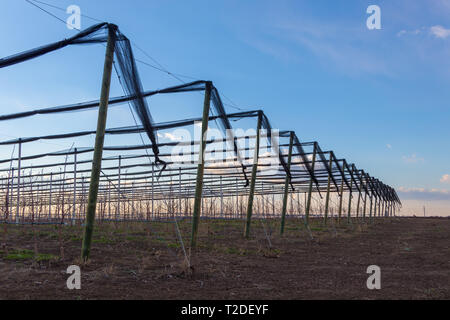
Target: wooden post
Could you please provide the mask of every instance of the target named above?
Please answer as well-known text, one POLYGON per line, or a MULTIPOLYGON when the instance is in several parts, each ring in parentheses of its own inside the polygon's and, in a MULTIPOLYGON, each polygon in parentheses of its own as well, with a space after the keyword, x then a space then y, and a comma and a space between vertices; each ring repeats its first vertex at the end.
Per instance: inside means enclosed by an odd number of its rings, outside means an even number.
POLYGON ((351 223, 351 205, 352 197, 353 179, 353 174, 354 170, 352 165, 352 169, 350 175, 350 188, 349 192, 348 209, 348 213, 347 222, 348 224, 351 223))
MULTIPOLYGON (((366 214, 367 202, 367 190, 364 195, 364 200, 363 215, 363 223, 365 223, 366 214)), ((366 187, 367 189, 367 185, 366 183, 366 187)))
POLYGON ((14 221, 13 212, 13 197, 14 179, 14 168, 11 168, 11 182, 9 194, 9 207, 10 221, 12 222, 14 221))
POLYGON ((274 217, 276 215, 275 208, 275 198, 274 187, 272 184, 272 213, 274 217))
POLYGON ((179 168, 179 207, 178 209, 180 217, 182 217, 182 193, 181 180, 182 176, 181 178, 181 173, 182 171, 180 166, 179 168))
POLYGON ((105 57, 104 67, 100 101, 98 115, 98 119, 94 151, 88 200, 88 205, 85 224, 85 228, 82 246, 82 252, 81 257, 84 262, 88 260, 90 253, 93 232, 95 217, 97 202, 101 165, 107 116, 112 68, 116 38, 117 26, 110 24, 108 27, 108 39, 105 57))
MULTIPOLYGON (((281 220, 280 235, 283 235, 284 231, 285 223, 285 218, 287 206, 287 202, 289 189, 289 185, 290 179, 288 173, 286 173, 284 189, 283 203, 282 210, 281 220)), ((290 138, 288 156, 288 162, 287 164, 288 170, 290 173, 291 164, 292 152, 293 148, 294 132, 290 131, 290 138)))
POLYGON ((381 217, 381 202, 382 200, 381 195, 378 201, 378 209, 377 207, 378 211, 378 217, 381 217))
POLYGON ((220 217, 223 218, 224 218, 223 201, 223 193, 222 180, 222 176, 220 176, 220 199, 221 197, 220 206, 220 217))
POLYGON ((108 213, 107 217, 109 217, 106 219, 110 220, 112 219, 111 208, 111 181, 108 181, 108 213))
POLYGON ((52 182, 53 176, 51 171, 50 175, 50 179, 49 192, 50 190, 49 195, 49 219, 51 219, 52 213, 52 209, 51 211, 52 207, 52 182))
POLYGON ((262 210, 262 215, 265 219, 266 218, 265 213, 265 204, 264 199, 265 201, 264 196, 264 181, 261 181, 261 194, 262 210))
POLYGON ((19 222, 20 206, 19 208, 20 200, 20 194, 21 174, 21 161, 22 145, 21 138, 19 138, 18 155, 18 167, 17 174, 18 172, 17 179, 17 203, 16 220, 17 225, 19 222))
MULTIPOLYGON (((373 221, 372 213, 373 201, 373 190, 371 190, 372 192, 371 191, 370 202, 369 216, 369 220, 371 224, 373 221)), ((375 200, 376 202, 376 198, 375 196, 375 200)))
POLYGON ((236 201, 236 211, 235 218, 237 219, 241 218, 239 216, 239 199, 238 184, 238 180, 236 177, 235 185, 236 201))
POLYGON ((151 195, 151 201, 152 215, 152 219, 155 219, 154 204, 154 164, 152 164, 152 177, 151 188, 152 186, 151 195))
POLYGON ((73 204, 72 217, 71 221, 73 226, 75 225, 76 213, 76 191, 77 173, 77 148, 75 148, 74 151, 74 169, 73 194, 73 204))
POLYGON ((341 183, 340 194, 339 206, 338 217, 338 223, 339 225, 340 221, 342 213, 343 200, 344 194, 344 188, 345 172, 345 168, 343 164, 342 168, 342 172, 343 172, 341 179, 342 179, 341 183))
POLYGON ((360 184, 360 192, 358 193, 357 206, 356 213, 357 221, 358 223, 359 215, 360 206, 361 194, 362 184, 360 184))
POLYGON ((334 153, 330 152, 330 160, 329 164, 330 172, 328 175, 327 191, 325 205, 324 222, 325 226, 327 223, 329 207, 330 193, 331 182, 332 176, 332 170, 333 158, 333 154, 334 153))
POLYGON ((116 222, 116 224, 119 219, 120 215, 121 194, 121 193, 121 155, 119 155, 118 162, 118 188, 117 205, 115 217, 116 222))
POLYGON ((305 217, 305 224, 308 225, 309 225, 309 218, 311 203, 312 192, 314 176, 315 167, 316 155, 317 144, 318 143, 314 142, 313 155, 311 168, 312 172, 312 176, 310 178, 309 188, 308 192, 308 196, 306 204, 305 217))
POLYGON ((260 138, 260 134, 262 119, 262 113, 259 111, 257 123, 257 128, 255 144, 253 163, 252 171, 248 201, 247 212, 247 216, 245 228, 244 233, 245 238, 248 238, 250 234, 251 219, 252 215, 253 203, 256 180, 257 171, 259 155, 260 138))
POLYGON ((198 164, 197 173, 195 195, 193 215, 192 229, 191 240, 191 248, 195 248, 197 240, 198 226, 201 213, 202 201, 203 180, 204 166, 204 155, 206 146, 206 142, 208 126, 211 93, 212 87, 212 83, 208 81, 205 86, 205 92, 203 112, 201 134, 199 148, 199 160, 198 164))

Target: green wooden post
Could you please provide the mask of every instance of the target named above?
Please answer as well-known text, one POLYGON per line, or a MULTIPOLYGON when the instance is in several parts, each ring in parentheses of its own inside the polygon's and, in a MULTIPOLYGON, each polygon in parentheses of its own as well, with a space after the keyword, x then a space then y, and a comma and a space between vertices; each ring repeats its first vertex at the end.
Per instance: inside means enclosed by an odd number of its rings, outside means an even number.
POLYGON ((330 160, 329 164, 330 172, 328 175, 328 179, 327 190, 325 205, 324 222, 325 226, 327 224, 328 214, 329 209, 330 191, 332 175, 332 174, 333 155, 331 151, 330 154, 330 160))
POLYGON ((317 144, 315 141, 314 143, 313 153, 311 169, 312 171, 312 176, 310 177, 310 181, 309 185, 307 203, 306 202, 305 219, 305 224, 308 225, 309 225, 309 217, 311 205, 311 201, 313 184, 315 167, 316 155, 317 148, 317 144))
POLYGON ((348 210, 347 223, 349 224, 351 221, 351 205, 352 197, 353 179, 353 174, 354 170, 352 165, 352 168, 350 176, 350 186, 349 195, 348 206, 348 210))
POLYGON ((202 123, 202 132, 200 145, 199 152, 199 158, 197 172, 195 195, 194 203, 193 218, 192 226, 191 243, 191 248, 195 248, 196 246, 198 230, 198 226, 201 213, 202 196, 203 184, 204 162, 204 156, 206 145, 207 134, 209 117, 210 103, 211 94, 212 86, 212 82, 206 82, 203 112, 202 123))
POLYGON ((247 214, 247 218, 244 233, 245 238, 248 238, 250 234, 251 219, 252 215, 253 203, 256 180, 257 171, 259 154, 260 138, 260 134, 262 118, 262 114, 260 111, 258 115, 257 127, 256 140, 255 144, 254 155, 250 187, 248 199, 247 214))
POLYGON ((381 204, 382 200, 380 196, 380 199, 378 201, 378 217, 381 217, 381 204))
MULTIPOLYGON (((283 202, 281 220, 280 235, 283 235, 284 231, 285 223, 285 218, 287 206, 287 202, 289 189, 289 183, 290 181, 289 176, 286 172, 284 191, 283 202)), ((290 173, 291 161, 292 153, 294 136, 294 132, 290 132, 290 139, 289 146, 288 161, 287 166, 290 173)))
POLYGON ((82 245, 82 251, 81 255, 82 261, 86 262, 89 258, 91 246, 96 210, 100 175, 103 149, 108 107, 112 68, 112 65, 114 57, 114 51, 116 40, 116 36, 117 26, 110 24, 108 27, 108 38, 105 57, 101 94, 99 106, 97 127, 94 151, 91 174, 85 227, 82 245))
POLYGON ((339 204, 338 219, 338 224, 340 224, 341 217, 342 213, 343 202, 344 192, 344 187, 345 171, 344 173, 345 168, 343 164, 342 168, 342 172, 343 172, 341 179, 341 183, 340 198, 339 204))
MULTIPOLYGON (((371 192, 370 201, 370 206, 369 215, 370 223, 373 223, 372 211, 373 201, 373 195, 371 192)), ((376 202, 376 198, 375 196, 375 200, 376 202)), ((373 190, 372 191, 373 193, 373 190)))
POLYGON ((360 185, 360 192, 358 194, 357 204, 356 213, 357 221, 358 223, 359 215, 360 207, 361 193, 362 185, 360 185))
MULTIPOLYGON (((363 223, 365 223, 366 214, 367 202, 367 192, 366 190, 364 197, 364 201, 363 216, 363 223)), ((366 183, 366 187, 367 189, 367 185, 366 183)))

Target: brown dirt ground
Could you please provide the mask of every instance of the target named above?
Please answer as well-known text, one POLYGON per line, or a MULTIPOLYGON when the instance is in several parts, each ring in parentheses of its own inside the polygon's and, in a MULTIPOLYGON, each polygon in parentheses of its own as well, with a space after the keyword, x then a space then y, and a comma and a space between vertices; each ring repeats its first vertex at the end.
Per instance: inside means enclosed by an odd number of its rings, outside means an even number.
MULTIPOLYGON (((185 267, 183 251, 177 240, 174 223, 129 223, 97 225, 90 262, 82 268, 82 290, 67 290, 66 285, 68 265, 79 264, 82 227, 28 226, 0 226, 3 245, 0 252, 0 299, 450 299, 450 218, 392 218, 376 220, 372 225, 341 222, 341 226, 330 225, 326 228, 316 219, 311 224, 312 239, 301 220, 288 219, 284 238, 278 236, 279 223, 275 221, 254 221, 251 240, 242 239, 243 221, 202 221, 199 236, 199 246, 191 258, 192 270, 185 267), (381 290, 367 290, 367 267, 374 264, 381 267, 381 290)), ((184 221, 179 224, 185 243, 189 240, 191 223, 184 221)))

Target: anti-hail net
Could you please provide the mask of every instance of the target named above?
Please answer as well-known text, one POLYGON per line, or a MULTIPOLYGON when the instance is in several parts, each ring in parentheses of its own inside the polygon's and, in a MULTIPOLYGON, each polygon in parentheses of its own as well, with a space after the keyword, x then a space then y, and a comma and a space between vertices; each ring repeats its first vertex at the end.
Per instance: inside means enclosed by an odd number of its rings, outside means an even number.
MULTIPOLYGON (((116 38, 115 45, 115 66, 125 95, 109 98, 110 107, 130 104, 140 120, 139 125, 107 128, 106 135, 147 134, 150 143, 120 145, 105 145, 104 150, 115 155, 104 155, 105 165, 102 169, 100 192, 105 203, 116 205, 115 212, 127 211, 121 206, 125 195, 132 205, 129 211, 134 212, 134 206, 158 200, 167 207, 167 199, 191 199, 195 183, 196 163, 183 163, 171 160, 171 148, 183 144, 198 147, 199 141, 188 141, 158 142, 158 133, 168 129, 192 126, 202 118, 192 118, 155 123, 150 110, 147 99, 159 95, 186 92, 204 92, 207 87, 207 81, 196 81, 159 90, 144 91, 141 82, 130 42, 114 25, 99 23, 70 38, 5 58, 0 60, 0 68, 27 61, 71 45, 105 43, 112 29, 116 38), (160 172, 160 182, 154 181, 154 164, 163 163, 166 172, 160 172), (147 156, 140 151, 153 150, 154 163, 143 161, 147 156)), ((246 172, 251 168, 251 156, 241 155, 241 151, 255 151, 251 145, 243 148, 237 144, 245 138, 233 136, 231 121, 261 117, 261 127, 265 131, 269 146, 278 151, 275 156, 260 155, 260 160, 271 157, 278 158, 279 170, 268 175, 262 172, 270 165, 261 161, 258 165, 258 184, 255 192, 262 197, 261 207, 263 212, 267 206, 267 196, 271 195, 273 213, 280 210, 274 203, 280 203, 285 177, 288 176, 293 190, 304 193, 312 179, 317 193, 326 191, 328 176, 332 179, 332 192, 340 192, 340 183, 344 180, 346 191, 360 192, 358 186, 362 185, 364 190, 378 197, 396 197, 395 192, 364 173, 356 176, 357 169, 343 164, 335 158, 331 167, 317 143, 303 143, 294 135, 294 159, 289 170, 286 160, 286 153, 281 152, 281 148, 286 149, 289 145, 284 141, 277 142, 273 137, 272 127, 267 116, 259 110, 227 114, 217 88, 211 85, 211 111, 209 122, 214 121, 220 130, 225 133, 225 139, 206 142, 208 146, 226 141, 228 148, 224 146, 222 154, 234 154, 233 159, 206 160, 204 196, 211 199, 210 206, 222 207, 222 202, 214 202, 215 197, 227 197, 224 205, 229 207, 228 212, 244 212, 241 199, 248 194, 248 180, 246 172), (313 169, 311 160, 312 151, 308 151, 313 145, 317 153, 317 163, 313 169)), ((60 198, 52 197, 57 187, 63 198, 62 203, 68 199, 64 196, 70 189, 77 206, 78 214, 82 215, 87 187, 90 160, 87 154, 93 152, 93 147, 80 147, 50 152, 40 151, 27 155, 1 157, 0 163, 8 167, 0 169, 0 183, 5 194, 1 199, 6 199, 6 212, 19 212, 19 205, 31 203, 39 196, 43 203, 49 203, 48 211, 53 212, 60 198), (49 163, 38 162, 40 158, 59 159, 49 163), (21 182, 18 181, 18 170, 21 170, 21 182), (21 166, 14 166, 13 163, 21 162, 21 166), (61 169, 58 174, 53 168, 61 169)), ((99 107, 99 99, 86 102, 39 109, 0 116, 0 121, 4 121, 31 117, 38 115, 90 110, 99 107)), ((79 130, 69 132, 18 138, 0 141, 0 145, 15 148, 40 140, 54 140, 88 136, 95 134, 94 130, 79 130)), ((191 205, 180 201, 176 210, 188 212, 191 205)), ((291 131, 279 132, 280 140, 288 138, 291 131)), ((199 155, 192 146, 189 156, 199 155)), ((255 135, 246 138, 255 140, 255 135)))

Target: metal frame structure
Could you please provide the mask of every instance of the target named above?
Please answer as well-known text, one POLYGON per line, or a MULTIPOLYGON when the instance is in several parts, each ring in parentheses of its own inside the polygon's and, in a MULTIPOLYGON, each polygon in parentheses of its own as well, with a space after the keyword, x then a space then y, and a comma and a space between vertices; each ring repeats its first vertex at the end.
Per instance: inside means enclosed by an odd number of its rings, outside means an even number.
MULTIPOLYGON (((49 115, 66 111, 98 109, 98 125, 96 131, 73 132, 0 141, 0 145, 18 145, 18 157, 0 159, 0 205, 3 223, 85 223, 82 257, 86 260, 89 254, 95 219, 121 221, 125 220, 148 221, 170 219, 174 217, 192 217, 191 248, 196 246, 199 218, 245 219, 244 237, 250 237, 252 218, 281 218, 280 234, 283 234, 286 216, 302 216, 307 226, 312 215, 321 216, 326 225, 329 218, 333 194, 337 197, 336 212, 339 223, 346 210, 347 222, 352 224, 352 216, 366 222, 368 207, 370 222, 374 217, 393 216, 402 205, 395 190, 344 159, 338 159, 332 151, 323 151, 318 142, 301 142, 294 131, 279 131, 279 141, 272 140, 274 134, 268 118, 261 109, 229 114, 225 112, 218 91, 210 81, 198 81, 161 90, 145 92, 137 89, 136 93, 114 98, 108 97, 116 42, 125 39, 114 24, 102 24, 108 31, 105 62, 101 95, 98 101, 41 109, 20 113, 0 116, 0 122, 38 115, 49 115), (106 128, 108 106, 120 105, 140 99, 144 101, 154 95, 188 91, 204 91, 203 113, 201 118, 184 119, 163 123, 150 123, 151 116, 144 103, 139 112, 143 113, 141 126, 106 128), (67 139, 96 134, 96 145, 55 152, 23 155, 28 144, 40 140, 67 139), (201 140, 159 143, 154 139, 158 131, 192 126, 201 121, 201 140), (152 143, 146 145, 104 146, 104 135, 139 134, 148 133, 152 143), (255 134, 244 136, 228 135, 232 128, 230 120, 256 119, 255 134), (208 139, 208 124, 219 121, 226 135, 224 139, 208 139), (171 149, 181 145, 193 147, 188 154, 190 161, 174 159, 171 149), (31 166, 30 161, 39 159, 42 163, 31 166), (271 147, 272 153, 262 153, 266 147, 271 147), (291 211, 288 215, 289 196, 291 200, 291 211), (56 158, 65 158, 65 161, 51 161, 56 158), (103 152, 115 153, 111 156, 104 156, 103 152), (238 144, 243 141, 248 143, 243 147, 238 144), (305 201, 300 200, 301 194, 305 194, 305 201), (292 205, 295 195, 297 204, 292 205), (267 139, 267 146, 262 145, 267 139)), ((32 52, 0 60, 0 68, 19 62, 27 55, 39 55, 32 52)), ((132 53, 128 52, 129 60, 134 63, 132 53)), ((48 46, 46 51, 55 50, 54 46, 48 46)))

